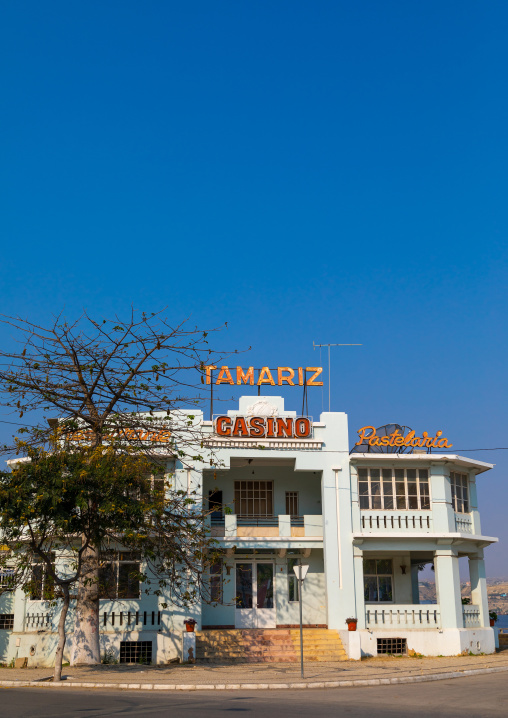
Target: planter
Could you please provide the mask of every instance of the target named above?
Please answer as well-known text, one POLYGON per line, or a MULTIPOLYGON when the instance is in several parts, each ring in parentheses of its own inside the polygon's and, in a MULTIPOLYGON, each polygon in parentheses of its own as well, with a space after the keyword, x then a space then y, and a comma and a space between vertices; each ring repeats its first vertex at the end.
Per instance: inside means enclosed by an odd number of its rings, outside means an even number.
POLYGON ((194 632, 195 630, 196 621, 192 620, 190 621, 186 621, 184 622, 186 629, 187 632, 194 632))
POLYGON ((357 627, 357 622, 356 620, 354 621, 350 621, 347 623, 348 627, 348 631, 356 631, 357 627))
POLYGON ((491 618, 489 619, 490 621, 490 627, 494 627, 495 625, 496 619, 491 618))

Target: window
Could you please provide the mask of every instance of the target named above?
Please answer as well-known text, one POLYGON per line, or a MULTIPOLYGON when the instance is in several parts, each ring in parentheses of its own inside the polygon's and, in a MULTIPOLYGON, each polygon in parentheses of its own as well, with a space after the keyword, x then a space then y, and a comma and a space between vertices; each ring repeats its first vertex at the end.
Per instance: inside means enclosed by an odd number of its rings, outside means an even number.
POLYGON ((363 565, 364 575, 364 594, 366 602, 393 602, 392 581, 392 559, 364 559, 363 565))
POLYGON ((150 664, 152 661, 152 641, 122 641, 120 644, 120 663, 137 663, 150 664))
POLYGON ((407 653, 407 638, 377 638, 377 654, 404 655, 407 653))
POLYGON ((2 568, 0 572, 0 594, 5 591, 9 591, 13 590, 13 582, 14 570, 7 568, 2 568))
POLYGON ((289 602, 299 602, 299 592, 298 581, 295 574, 293 569, 295 565, 299 564, 300 558, 289 558, 287 563, 288 569, 288 598, 289 602))
POLYGON ((450 472, 450 476, 452 496, 452 504, 456 512, 463 513, 469 513, 469 503, 468 480, 468 475, 454 472, 450 472))
POLYGON ((14 625, 14 614, 0 614, 0 629, 11 630, 13 629, 14 625))
POLYGON ((421 509, 426 510, 430 509, 429 475, 428 469, 358 468, 358 477, 360 508, 370 510, 417 510, 421 509))
POLYGON ((269 516, 273 516, 273 481, 234 481, 235 501, 235 510, 237 515, 246 517, 255 516, 264 517, 269 516))
POLYGON ((140 554, 137 552, 121 551, 119 552, 113 551, 102 555, 101 560, 101 565, 99 571, 99 597, 102 599, 127 599, 131 598, 138 599, 140 596, 140 583, 139 579, 140 567, 140 554))
MULTIPOLYGON (((32 576, 30 596, 31 600, 53 600, 55 596, 54 585, 54 580, 50 573, 46 564, 40 557, 32 565, 32 576)), ((55 555, 51 554, 51 562, 54 567, 55 561, 55 555)))
POLYGON ((295 516, 299 516, 299 497, 298 492, 286 492, 285 497, 286 495, 286 515, 295 516))
POLYGON ((210 601, 217 603, 222 603, 222 583, 223 585, 222 576, 223 571, 222 566, 222 561, 218 561, 210 566, 210 601))

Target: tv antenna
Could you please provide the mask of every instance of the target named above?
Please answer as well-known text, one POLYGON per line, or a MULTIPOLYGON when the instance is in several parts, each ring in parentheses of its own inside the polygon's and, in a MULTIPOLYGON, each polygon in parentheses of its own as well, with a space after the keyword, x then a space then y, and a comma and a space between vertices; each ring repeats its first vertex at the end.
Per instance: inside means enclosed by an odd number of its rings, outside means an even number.
POLYGON ((329 403, 329 411, 331 411, 331 355, 330 350, 331 346, 362 346, 362 344, 347 344, 329 343, 317 344, 313 342, 313 346, 314 350, 317 348, 328 347, 328 371, 329 403))

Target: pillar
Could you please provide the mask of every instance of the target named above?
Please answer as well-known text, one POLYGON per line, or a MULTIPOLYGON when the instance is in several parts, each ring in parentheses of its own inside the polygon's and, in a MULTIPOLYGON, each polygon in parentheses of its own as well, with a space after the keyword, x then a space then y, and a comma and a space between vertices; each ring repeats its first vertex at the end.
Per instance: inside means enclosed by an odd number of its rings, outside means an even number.
POLYGON ((487 627, 490 625, 489 618, 487 584, 484 558, 482 550, 475 556, 469 557, 469 569, 471 588, 471 602, 479 607, 480 613, 480 626, 487 627))
POLYGON ((419 569, 418 564, 413 563, 411 566, 411 578, 412 600, 412 604, 419 604, 420 600, 419 599, 419 569))
POLYGON ((441 624, 442 628, 464 628, 460 585, 459 562, 457 549, 448 548, 436 550, 434 562, 437 594, 441 617, 441 624))
POLYGON ((352 616, 358 619, 357 629, 364 629, 366 625, 364 590, 363 565, 363 551, 356 546, 353 547, 354 573, 355 605, 356 605, 356 616, 352 616))

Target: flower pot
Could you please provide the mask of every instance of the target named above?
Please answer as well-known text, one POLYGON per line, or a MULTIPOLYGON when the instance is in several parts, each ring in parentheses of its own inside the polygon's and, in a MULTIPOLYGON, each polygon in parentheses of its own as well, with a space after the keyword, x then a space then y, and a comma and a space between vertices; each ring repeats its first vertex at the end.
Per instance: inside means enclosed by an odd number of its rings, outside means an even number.
POLYGON ((189 632, 194 632, 195 628, 195 624, 193 623, 185 623, 186 631, 189 632))
POLYGON ((352 622, 348 622, 348 631, 356 631, 357 627, 357 621, 350 621, 352 622))
POLYGON ((495 625, 495 619, 491 618, 490 619, 490 627, 494 627, 495 625))

